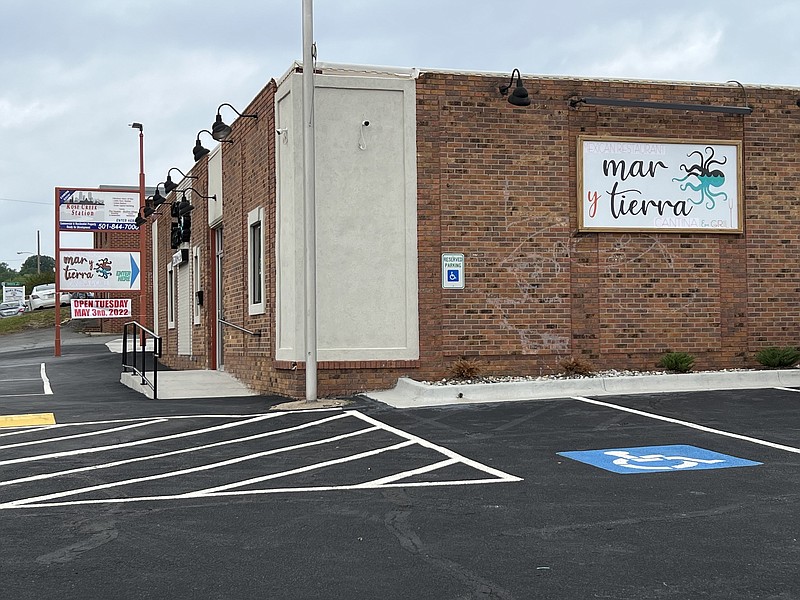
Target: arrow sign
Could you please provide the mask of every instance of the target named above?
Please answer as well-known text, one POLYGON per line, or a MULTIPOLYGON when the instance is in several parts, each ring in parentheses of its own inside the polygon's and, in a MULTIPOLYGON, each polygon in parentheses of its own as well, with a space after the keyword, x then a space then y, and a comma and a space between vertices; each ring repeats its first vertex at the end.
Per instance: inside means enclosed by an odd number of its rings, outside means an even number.
POLYGON ((140 269, 133 254, 130 254, 131 275, 130 286, 132 289, 140 273, 140 269))

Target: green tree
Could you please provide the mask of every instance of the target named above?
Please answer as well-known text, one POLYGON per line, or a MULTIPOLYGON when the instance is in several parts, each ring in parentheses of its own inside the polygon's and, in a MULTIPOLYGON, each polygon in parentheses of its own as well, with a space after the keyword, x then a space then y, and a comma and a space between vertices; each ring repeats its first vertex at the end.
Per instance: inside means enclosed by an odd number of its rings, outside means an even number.
POLYGON ((20 274, 16 270, 12 269, 8 264, 4 262, 0 262, 0 282, 15 282, 20 274))
POLYGON ((38 273, 39 269, 42 274, 50 274, 55 272, 55 259, 49 256, 42 255, 37 259, 37 255, 30 255, 23 263, 19 271, 20 275, 33 275, 38 273))

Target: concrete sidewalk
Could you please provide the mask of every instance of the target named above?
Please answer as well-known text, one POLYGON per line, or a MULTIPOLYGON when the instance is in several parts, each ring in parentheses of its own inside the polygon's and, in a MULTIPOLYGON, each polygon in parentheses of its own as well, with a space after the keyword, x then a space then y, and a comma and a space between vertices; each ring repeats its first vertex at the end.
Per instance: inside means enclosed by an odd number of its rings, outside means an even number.
MULTIPOLYGON (((259 394, 246 386, 231 375, 222 371, 198 369, 180 371, 160 370, 157 375, 157 395, 159 400, 254 396, 259 394)), ((150 399, 154 399, 154 391, 151 385, 143 384, 141 377, 133 373, 121 373, 120 382, 124 385, 143 394, 150 399)), ((109 340, 105 345, 112 353, 122 353, 123 347, 123 342, 122 338, 109 340)), ((128 340, 128 352, 134 352, 133 340, 128 340)), ((145 350, 149 352, 153 350, 151 338, 146 345, 145 350)), ((152 371, 148 371, 146 375, 152 382, 153 376, 152 371)), ((139 346, 136 349, 137 354, 143 349, 139 346)), ((151 366, 151 358, 146 363, 151 366)))
MULTIPOLYGON (((231 375, 225 372, 208 370, 188 370, 184 371, 159 371, 157 377, 157 390, 158 400, 214 398, 256 396, 258 393, 250 389, 231 375)), ((150 399, 154 398, 153 389, 148 385, 142 385, 140 376, 130 373, 121 373, 120 382, 130 388, 143 394, 150 399)), ((152 372, 148 372, 148 377, 152 379, 152 372)))
POLYGON ((397 408, 408 408, 480 403, 562 398, 577 396, 601 396, 674 392, 708 391, 722 389, 751 389, 785 387, 800 387, 800 368, 779 370, 764 370, 647 375, 569 379, 547 379, 521 382, 453 385, 430 385, 401 377, 393 389, 383 391, 369 392, 362 395, 397 408))

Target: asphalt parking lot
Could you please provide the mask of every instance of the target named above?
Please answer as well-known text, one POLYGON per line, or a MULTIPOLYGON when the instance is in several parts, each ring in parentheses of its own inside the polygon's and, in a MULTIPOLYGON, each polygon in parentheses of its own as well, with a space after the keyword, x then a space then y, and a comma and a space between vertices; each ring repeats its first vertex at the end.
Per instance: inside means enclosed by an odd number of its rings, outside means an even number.
POLYGON ((258 397, 153 402, 119 384, 118 356, 82 338, 57 359, 40 346, 0 355, 0 415, 53 412, 57 425, 0 429, 0 598, 380 598, 489 599, 800 598, 800 392, 788 388, 545 400, 401 410, 359 397, 342 409, 294 411, 274 410, 283 398, 258 397))

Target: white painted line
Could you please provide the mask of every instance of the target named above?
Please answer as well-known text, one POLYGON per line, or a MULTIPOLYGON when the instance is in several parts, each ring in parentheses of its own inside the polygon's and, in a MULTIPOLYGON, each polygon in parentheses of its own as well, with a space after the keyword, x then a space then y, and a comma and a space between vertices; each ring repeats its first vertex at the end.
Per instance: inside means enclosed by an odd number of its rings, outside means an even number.
MULTIPOLYGON (((18 509, 83 505, 112 504, 119 504, 148 501, 183 500, 193 498, 184 494, 175 495, 150 496, 66 501, 62 502, 45 502, 33 504, 22 504, 18 505, 0 504, 0 510, 7 509, 18 509)), ((308 487, 282 488, 274 488, 259 490, 240 490, 226 491, 203 495, 198 497, 205 498, 256 495, 265 495, 285 493, 364 490, 357 484, 352 485, 308 487)), ((442 487, 456 485, 507 483, 503 480, 493 478, 482 480, 451 481, 388 484, 380 487, 388 488, 421 487, 442 487)))
POLYGON ((31 393, 9 394, 4 394, 0 395, 0 398, 7 398, 26 397, 30 397, 46 395, 46 394, 42 392, 43 393, 31 393))
POLYGON ((800 392, 800 389, 796 388, 781 387, 777 387, 773 389, 794 392, 800 392))
POLYGON ((0 433, 0 437, 19 435, 30 433, 42 430, 47 430, 58 427, 63 427, 63 425, 57 424, 52 425, 39 425, 16 428, 12 431, 4 433, 0 433))
POLYGON ((157 419, 166 419, 170 420, 187 419, 217 419, 226 418, 235 419, 257 417, 277 417, 292 414, 316 412, 341 412, 341 408, 332 408, 328 409, 316 409, 284 411, 273 411, 266 413, 232 414, 209 414, 187 415, 168 415, 106 420, 74 422, 49 426, 53 427, 57 426, 61 427, 110 424, 136 422, 147 421, 157 419))
POLYGON ((41 363, 40 372, 41 378, 43 383, 44 391, 45 395, 52 395, 53 393, 48 376, 47 376, 45 367, 45 363, 41 363))
MULTIPOLYGON (((155 420, 206 418, 246 418, 246 420, 182 433, 96 448, 88 448, 0 462, 0 465, 101 451, 190 436, 299 412, 336 412, 332 416, 278 430, 167 452, 56 472, 36 475, 0 482, 1 487, 98 469, 102 469, 243 442, 315 426, 344 417, 355 417, 369 424, 368 428, 332 437, 265 451, 214 463, 132 479, 107 483, 78 489, 66 490, 41 496, 19 499, 0 504, 0 509, 27 508, 41 506, 66 506, 82 504, 120 503, 153 500, 164 500, 319 491, 378 489, 384 487, 426 487, 499 483, 523 480, 461 456, 456 453, 355 411, 346 411, 337 408, 333 409, 266 413, 257 415, 190 415, 97 421, 82 423, 86 425, 128 423, 148 424, 155 420), (274 454, 289 452, 298 449, 325 444, 379 430, 396 435, 405 441, 385 447, 309 465, 295 469, 195 491, 171 495, 81 500, 74 499, 50 502, 71 496, 153 480, 169 478, 217 468, 274 454), (429 465, 370 481, 347 485, 243 490, 236 488, 349 462, 414 445, 419 445, 442 454, 448 458, 429 465), (454 465, 460 463, 491 475, 491 479, 427 481, 403 483, 403 479, 454 465)), ((72 423, 58 426, 79 425, 72 423)))
POLYGON ((278 416, 277 412, 275 415, 263 415, 256 418, 185 432, 152 438, 146 438, 139 440, 112 445, 80 449, 76 450, 57 452, 48 454, 1 461, 0 466, 35 461, 100 452, 155 443, 163 441, 199 435, 214 431, 236 427, 278 416))
MULTIPOLYGON (((287 447, 279 448, 204 465, 121 481, 113 482, 22 499, 0 504, 0 509, 7 508, 75 495, 138 483, 175 477, 192 473, 209 470, 260 458, 266 456, 286 452, 297 449, 329 443, 364 434, 379 429, 375 427, 369 427, 361 430, 287 447)), ((191 497, 203 494, 199 492, 191 492, 180 497, 191 497)), ((247 483, 241 482, 220 487, 237 487, 247 483)))
POLYGON ((587 403, 623 411, 642 416, 675 424, 714 434, 750 442, 756 444, 790 452, 800 454, 800 448, 793 447, 743 435, 716 429, 701 425, 660 415, 609 403, 577 396, 572 399, 587 403))
POLYGON ((434 471, 454 464, 458 464, 459 460, 452 458, 451 458, 419 468, 388 476, 359 484, 358 487, 370 488, 381 487, 388 483, 392 483, 405 478, 415 475, 434 471))
POLYGON ((407 440, 392 445, 367 451, 341 458, 321 462, 290 470, 263 476, 252 478, 238 482, 214 487, 185 494, 184 497, 198 497, 257 483, 335 465, 353 461, 413 445, 416 443, 411 440, 407 440))
POLYGON ((487 473, 506 481, 513 482, 522 481, 523 479, 506 473, 497 469, 492 468, 458 454, 448 449, 388 425, 374 419, 357 411, 345 411, 356 417, 380 427, 401 437, 411 440, 424 447, 429 448, 483 472, 487 473))
POLYGON ((338 414, 333 416, 299 425, 238 438, 216 442, 194 447, 184 448, 177 450, 105 463, 49 473, 34 475, 6 481, 0 481, 0 487, 40 480, 47 479, 89 471, 111 468, 128 464, 153 460, 183 454, 202 451, 207 449, 245 442, 272 436, 293 432, 343 418, 348 415, 338 414))
POLYGON ((130 429, 166 422, 164 419, 159 419, 145 422, 131 424, 113 428, 65 436, 27 441, 4 445, 0 446, 0 450, 48 443, 108 434, 130 429))

